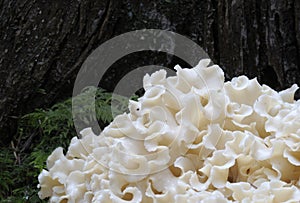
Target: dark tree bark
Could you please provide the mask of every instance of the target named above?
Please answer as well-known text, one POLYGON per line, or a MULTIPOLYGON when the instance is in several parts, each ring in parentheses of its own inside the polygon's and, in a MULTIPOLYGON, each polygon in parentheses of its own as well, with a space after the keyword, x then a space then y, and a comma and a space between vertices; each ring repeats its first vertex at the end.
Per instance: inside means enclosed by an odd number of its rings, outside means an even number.
MULTIPOLYGON (((191 0, 139 1, 128 0, 124 1, 112 0, 102 1, 88 0, 69 1, 23 0, 0 0, 0 131, 3 138, 7 141, 11 138, 15 130, 18 118, 38 107, 46 107, 61 99, 71 96, 73 84, 78 70, 85 59, 95 48, 105 41, 120 34, 138 29, 151 28, 171 30, 186 36, 203 47, 212 59, 224 69, 227 79, 242 74, 258 78, 261 83, 265 83, 278 90, 286 88, 295 83, 300 84, 300 0, 219 0, 195 1, 191 0)), ((104 88, 112 90, 118 79, 129 69, 141 65, 158 64, 171 66, 179 61, 175 57, 158 54, 148 53, 147 57, 130 56, 123 59, 122 65, 111 70, 109 75, 110 79, 103 83, 104 88)), ((297 98, 300 96, 298 91, 297 98)))

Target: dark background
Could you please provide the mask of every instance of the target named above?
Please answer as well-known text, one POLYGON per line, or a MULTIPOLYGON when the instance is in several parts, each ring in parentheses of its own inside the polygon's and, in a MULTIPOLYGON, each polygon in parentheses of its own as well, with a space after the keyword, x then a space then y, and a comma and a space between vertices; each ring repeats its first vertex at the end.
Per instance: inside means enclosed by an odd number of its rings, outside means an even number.
MULTIPOLYGON (((12 138, 15 132, 18 119, 23 115, 32 111, 36 108, 44 108, 49 107, 55 103, 71 96, 75 77, 83 62, 91 52, 105 41, 125 32, 146 28, 170 30, 185 36, 197 43, 208 53, 214 63, 219 64, 224 71, 227 80, 239 75, 244 74, 251 78, 257 77, 260 83, 264 83, 278 90, 285 89, 295 83, 300 83, 300 0, 205 0, 201 1, 183 0, 143 1, 133 0, 129 1, 111 0, 79 0, 75 1, 63 0, 0 0, 0 129, 2 144, 8 143, 12 138)), ((112 91, 118 80, 132 68, 144 65, 154 64, 172 67, 177 63, 186 66, 184 62, 175 57, 161 53, 144 52, 127 56, 111 67, 106 80, 100 84, 103 88, 112 91)), ((299 90, 295 98, 300 98, 299 90)))

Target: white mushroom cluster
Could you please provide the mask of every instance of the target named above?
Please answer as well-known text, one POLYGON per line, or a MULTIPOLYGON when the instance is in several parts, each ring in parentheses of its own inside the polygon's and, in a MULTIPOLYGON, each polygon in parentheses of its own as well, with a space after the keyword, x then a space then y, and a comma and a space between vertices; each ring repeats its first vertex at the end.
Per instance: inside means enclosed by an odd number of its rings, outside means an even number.
POLYGON ((224 73, 218 65, 209 66, 210 60, 204 59, 193 69, 186 69, 176 66, 177 76, 166 77, 166 72, 162 70, 144 77, 145 94, 136 102, 131 100, 129 106, 130 112, 118 116, 98 136, 89 128, 82 130, 82 138, 73 137, 65 156, 61 147, 54 150, 47 160, 47 170, 43 170, 39 176, 40 198, 50 198, 50 202, 84 203, 89 202, 122 203, 135 202, 192 202, 244 202, 300 202, 300 100, 294 101, 294 94, 298 87, 294 85, 289 89, 278 92, 265 85, 260 85, 256 79, 249 79, 245 76, 241 76, 224 83, 224 73))

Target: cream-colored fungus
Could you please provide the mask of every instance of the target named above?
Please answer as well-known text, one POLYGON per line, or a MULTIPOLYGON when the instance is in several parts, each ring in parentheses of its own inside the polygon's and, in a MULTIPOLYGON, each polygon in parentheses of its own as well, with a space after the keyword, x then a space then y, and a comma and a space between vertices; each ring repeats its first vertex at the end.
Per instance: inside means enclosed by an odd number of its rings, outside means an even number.
POLYGON ((162 70, 144 77, 145 94, 136 102, 130 100, 130 113, 117 116, 112 123, 103 130, 100 135, 95 135, 89 127, 81 131, 82 139, 74 137, 71 141, 68 151, 65 156, 61 147, 54 150, 47 160, 47 170, 43 170, 39 176, 40 199, 50 197, 50 202, 160 202, 244 202, 300 202, 300 100, 294 101, 294 94, 298 87, 294 85, 285 91, 277 92, 265 85, 260 85, 255 78, 251 80, 244 75, 225 83, 223 71, 216 65, 208 66, 210 60, 201 60, 197 66, 192 69, 186 69, 176 66, 177 76, 166 78, 166 72, 162 70))

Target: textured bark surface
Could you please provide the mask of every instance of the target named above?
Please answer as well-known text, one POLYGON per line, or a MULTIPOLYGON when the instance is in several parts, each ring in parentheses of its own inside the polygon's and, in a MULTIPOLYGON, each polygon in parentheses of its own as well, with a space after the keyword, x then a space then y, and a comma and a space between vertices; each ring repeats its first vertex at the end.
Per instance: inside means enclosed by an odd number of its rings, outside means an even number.
MULTIPOLYGON (((167 29, 186 36, 203 47, 215 63, 219 64, 225 72, 227 80, 241 74, 245 74, 252 78, 257 77, 261 83, 265 83, 278 90, 286 88, 295 83, 300 84, 300 0, 268 0, 264 1, 256 0, 208 0, 195 2, 191 0, 140 1, 94 0, 63 1, 29 0, 0 0, 0 128, 1 136, 8 139, 13 135, 18 117, 38 107, 46 107, 61 99, 71 96, 74 80, 81 65, 88 55, 103 42, 113 37, 126 32, 146 28, 167 29)), ((153 53, 145 53, 141 55, 134 55, 126 57, 113 67, 103 84, 104 88, 112 90, 118 79, 131 68, 143 65, 156 64, 171 67, 180 61, 174 57, 168 55, 153 53)), ((299 90, 296 98, 300 97, 299 90)))

